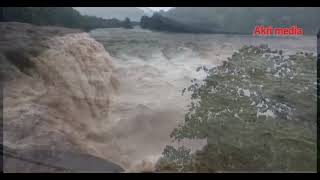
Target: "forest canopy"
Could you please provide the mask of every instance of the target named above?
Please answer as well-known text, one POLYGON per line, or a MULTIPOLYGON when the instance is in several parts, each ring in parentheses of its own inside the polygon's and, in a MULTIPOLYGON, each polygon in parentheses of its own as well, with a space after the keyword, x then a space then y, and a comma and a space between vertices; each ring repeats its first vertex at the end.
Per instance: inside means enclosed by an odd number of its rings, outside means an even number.
POLYGON ((132 28, 131 22, 128 17, 126 20, 122 21, 115 19, 105 19, 92 16, 82 15, 76 10, 70 7, 0 7, 0 22, 6 22, 11 21, 27 23, 38 25, 42 25, 61 26, 71 28, 76 28, 80 29, 87 30, 98 28, 114 28, 119 27, 128 28, 132 28))
MULTIPOLYGON (((320 8, 316 7, 244 7, 176 7, 166 12, 164 11, 159 12, 163 20, 170 22, 174 21, 184 25, 179 27, 182 33, 187 25, 190 30, 213 33, 251 34, 255 26, 260 25, 279 27, 286 27, 297 26, 304 29, 305 34, 316 34, 320 28, 320 8)), ((173 29, 168 25, 157 30, 165 29, 169 32, 173 29)), ((159 18, 154 18, 154 23, 157 23, 159 18)))
POLYGON ((316 106, 317 98, 316 58, 314 54, 301 52, 287 56, 282 50, 272 50, 265 45, 259 47, 253 46, 245 46, 235 53, 223 65, 209 69, 200 66, 198 70, 204 70, 208 74, 204 81, 193 80, 191 85, 182 92, 191 91, 191 103, 183 124, 173 130, 171 137, 177 141, 185 139, 206 139, 207 143, 202 150, 192 153, 184 146, 177 148, 168 145, 163 152, 163 156, 158 162, 157 171, 202 172, 243 171, 280 171, 284 172, 315 171, 317 162, 316 116, 317 112, 316 106))

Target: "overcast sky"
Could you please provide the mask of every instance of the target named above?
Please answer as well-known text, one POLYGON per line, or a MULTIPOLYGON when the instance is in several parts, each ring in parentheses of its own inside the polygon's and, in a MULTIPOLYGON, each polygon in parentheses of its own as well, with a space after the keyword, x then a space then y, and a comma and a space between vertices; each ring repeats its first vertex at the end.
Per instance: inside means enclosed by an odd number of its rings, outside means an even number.
POLYGON ((173 7, 148 7, 151 9, 155 11, 159 11, 162 10, 166 11, 172 8, 173 7))

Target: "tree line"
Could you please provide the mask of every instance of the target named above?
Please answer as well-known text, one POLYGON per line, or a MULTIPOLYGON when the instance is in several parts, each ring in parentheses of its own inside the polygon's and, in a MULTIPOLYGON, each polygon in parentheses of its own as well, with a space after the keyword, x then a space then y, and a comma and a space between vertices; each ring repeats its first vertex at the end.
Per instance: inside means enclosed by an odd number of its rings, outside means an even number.
POLYGON ((106 19, 100 18, 93 16, 82 15, 76 10, 70 7, 0 7, 0 22, 7 22, 11 21, 18 22, 29 23, 37 25, 41 25, 45 26, 47 25, 68 27, 69 28, 76 28, 85 30, 89 30, 97 28, 116 28, 120 27, 125 28, 132 28, 132 24, 129 18, 127 18, 123 21, 116 19, 106 19))
POLYGON ((190 32, 213 33, 249 34, 251 34, 255 26, 261 25, 284 28, 285 27, 290 27, 295 25, 304 30, 305 34, 316 34, 320 28, 320 8, 314 7, 277 7, 273 8, 265 7, 177 7, 166 12, 161 11, 156 15, 150 18, 144 16, 141 22, 141 26, 145 28, 177 32, 190 32))

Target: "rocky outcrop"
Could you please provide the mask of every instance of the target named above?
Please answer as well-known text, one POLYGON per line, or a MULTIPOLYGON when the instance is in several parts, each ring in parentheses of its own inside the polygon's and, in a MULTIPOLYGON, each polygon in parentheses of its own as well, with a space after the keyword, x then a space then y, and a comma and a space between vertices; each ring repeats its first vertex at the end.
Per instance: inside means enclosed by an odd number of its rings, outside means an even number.
POLYGON ((53 27, 40 27, 19 23, 0 23, 0 60, 1 74, 3 81, 3 142, 5 146, 15 150, 38 150, 63 151, 90 154, 96 156, 104 156, 95 147, 95 143, 101 139, 105 133, 111 99, 117 88, 118 82, 113 73, 113 67, 111 58, 102 45, 91 38, 88 34, 75 30, 53 27))

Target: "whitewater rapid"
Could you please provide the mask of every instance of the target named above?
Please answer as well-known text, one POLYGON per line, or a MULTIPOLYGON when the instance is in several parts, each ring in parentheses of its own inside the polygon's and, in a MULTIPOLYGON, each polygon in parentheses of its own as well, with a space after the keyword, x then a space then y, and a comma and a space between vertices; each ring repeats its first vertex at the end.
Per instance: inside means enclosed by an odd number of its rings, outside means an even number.
MULTIPOLYGON (((99 29, 91 32, 90 35, 105 46, 106 51, 108 51, 112 57, 115 68, 115 73, 120 85, 118 90, 117 95, 113 96, 111 102, 111 110, 106 127, 110 140, 110 149, 105 149, 110 153, 105 153, 107 157, 120 164, 128 171, 152 171, 155 163, 160 156, 165 146, 173 143, 169 136, 173 129, 183 122, 185 113, 187 112, 190 101, 190 94, 182 96, 181 91, 189 85, 191 80, 196 79, 200 81, 207 76, 203 71, 196 72, 196 68, 200 66, 213 67, 219 65, 229 57, 238 49, 244 45, 254 45, 267 44, 272 48, 290 51, 308 51, 315 52, 316 37, 278 38, 255 38, 250 36, 228 35, 209 35, 183 34, 152 32, 147 30, 137 29, 128 30, 122 29, 99 29)), ((201 149, 206 144, 206 140, 188 141, 181 142, 179 145, 185 145, 193 150, 201 149)))

